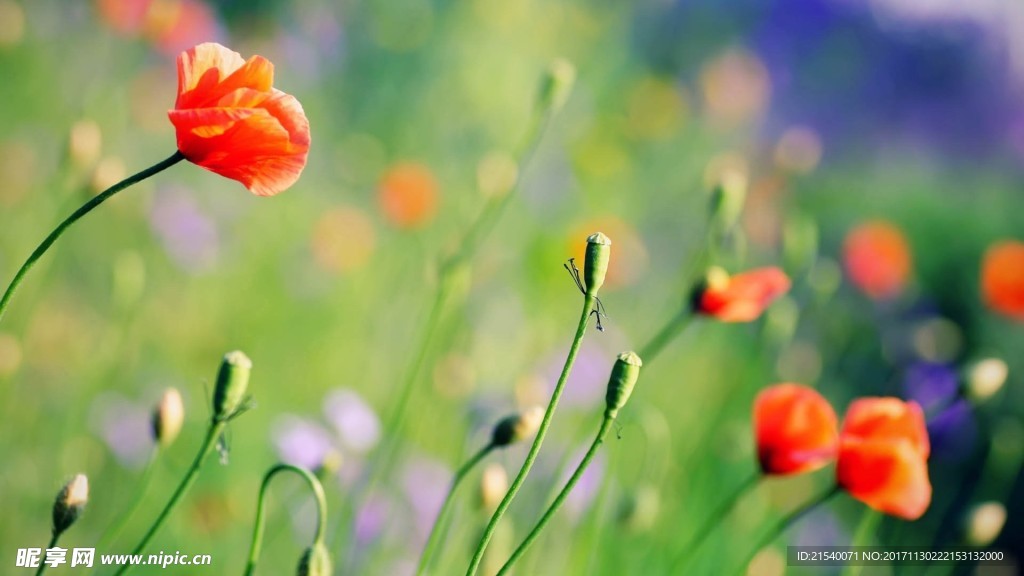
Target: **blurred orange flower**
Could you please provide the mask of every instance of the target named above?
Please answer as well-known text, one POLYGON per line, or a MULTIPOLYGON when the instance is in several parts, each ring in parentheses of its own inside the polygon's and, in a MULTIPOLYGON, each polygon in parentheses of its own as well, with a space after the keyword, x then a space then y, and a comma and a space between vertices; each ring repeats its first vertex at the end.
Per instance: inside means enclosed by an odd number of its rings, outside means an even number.
POLYGON ((417 163, 408 162, 395 164, 383 175, 378 188, 378 198, 380 206, 385 216, 391 223, 400 228, 415 228, 423 225, 430 221, 436 213, 437 203, 437 186, 435 178, 427 166, 417 163))
POLYGON ((754 403, 753 416, 759 461, 763 473, 771 475, 787 475, 814 471, 824 466, 835 457, 838 443, 838 421, 833 408, 821 395, 811 388, 798 384, 784 383, 773 385, 759 393, 754 403))
POLYGON ((927 466, 930 447, 923 411, 916 402, 905 402, 896 398, 865 398, 853 402, 847 412, 841 432, 837 469, 837 483, 854 497, 876 510, 909 520, 915 520, 925 512, 930 504, 932 492, 927 466))
POLYGON ((178 149, 188 160, 208 170, 240 182, 256 195, 271 196, 288 188, 297 180, 306 164, 310 138, 308 121, 297 98, 273 88, 273 64, 257 55, 246 61, 237 53, 215 43, 204 43, 182 53, 178 58, 178 93, 175 108, 169 112, 169 118, 176 129, 178 149))
POLYGON ((763 267, 739 274, 730 277, 723 269, 715 268, 708 274, 704 283, 695 294, 694 305, 695 312, 712 317, 724 322, 746 322, 756 320, 771 303, 786 293, 790 287, 790 280, 782 270, 776 267, 763 267))
POLYGON ((983 297, 987 305, 996 311, 1019 320, 1024 320, 1024 243, 1017 241, 1003 241, 993 245, 986 251, 983 261, 981 275, 981 286, 983 297))
POLYGON ((901 231, 889 222, 883 221, 870 221, 857 226, 848 234, 843 247, 843 256, 845 267, 851 282, 872 299, 884 299, 894 297, 902 291, 908 280, 911 270, 911 256, 909 247, 901 231))

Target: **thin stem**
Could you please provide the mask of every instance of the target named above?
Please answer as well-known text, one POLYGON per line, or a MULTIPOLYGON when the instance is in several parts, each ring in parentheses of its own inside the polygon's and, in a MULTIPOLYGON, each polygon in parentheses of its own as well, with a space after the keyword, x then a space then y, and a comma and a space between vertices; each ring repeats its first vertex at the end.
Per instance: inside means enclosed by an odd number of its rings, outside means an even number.
POLYGON ((85 203, 58 225, 31 254, 18 271, 0 300, 0 319, 1 321, 12 297, 26 275, 49 248, 71 225, 108 199, 124 189, 164 170, 185 159, 179 151, 175 151, 170 157, 117 183, 85 203))
POLYGON ((743 574, 749 564, 757 554, 761 550, 769 545, 800 519, 810 512, 830 499, 841 490, 839 486, 834 486, 826 492, 806 503, 802 506, 794 510, 777 523, 754 547, 739 567, 736 574, 743 574))
POLYGON ((119 521, 110 528, 102 535, 96 548, 103 550, 108 549, 110 544, 115 541, 137 510, 144 498, 147 492, 152 479, 152 476, 159 453, 159 444, 152 451, 148 459, 139 482, 139 487, 133 500, 127 509, 122 515, 119 521))
POLYGON ((601 425, 589 449, 563 488, 531 531, 498 572, 498 576, 505 575, 536 539, 543 529, 554 516, 577 483, 596 454, 598 449, 603 442, 615 419, 607 414, 603 417, 601 425))
POLYGON ((309 471, 300 467, 282 463, 274 466, 264 475, 257 502, 257 511, 254 528, 245 575, 249 576, 253 574, 261 552, 265 525, 265 510, 266 496, 270 482, 275 475, 284 472, 292 472, 301 476, 309 486, 313 493, 317 506, 318 519, 313 544, 323 544, 323 540, 326 533, 327 513, 326 499, 323 488, 319 480, 309 471))
MULTIPOLYGON (((150 528, 133 550, 132 555, 141 554, 145 547, 163 524, 179 501, 195 481, 204 460, 216 444, 227 423, 227 419, 213 419, 203 443, 192 464, 168 502, 150 528)), ((133 565, 125 563, 114 575, 120 576, 126 573, 133 565)))
POLYGON ((442 526, 446 523, 453 501, 453 496, 459 485, 466 475, 495 448, 494 444, 489 443, 477 452, 458 469, 454 476, 447 494, 433 525, 417 568, 416 575, 422 575, 427 574, 431 566, 432 560, 444 532, 442 526))
MULTIPOLYGON (((45 556, 46 550, 44 549, 39 568, 36 573, 36 576, 39 576, 43 574, 48 566, 45 561, 46 557, 45 556)), ((60 534, 56 532, 54 532, 51 537, 50 541, 46 548, 49 549, 55 547, 58 541, 60 534)))
POLYGON ((687 327, 693 319, 694 316, 688 307, 684 307, 662 327, 660 331, 642 348, 639 354, 643 358, 645 363, 649 363, 663 350, 665 346, 687 327))
POLYGON ((561 373, 556 385, 542 421, 529 452, 520 470, 505 496, 492 516, 478 545, 467 571, 467 576, 474 576, 482 561, 485 550, 497 527, 498 523, 512 502, 524 481, 537 457, 566 382, 570 373, 586 331, 587 325, 596 301, 596 294, 589 293, 584 296, 583 308, 574 338, 561 373))
MULTIPOLYGON (((878 525, 882 518, 882 513, 871 508, 866 508, 855 532, 851 545, 855 547, 866 546, 870 538, 877 531, 878 525)), ((841 576, 859 576, 862 570, 860 564, 852 563, 846 565, 841 572, 841 576)))
POLYGON ((755 486, 762 477, 760 473, 754 472, 738 486, 731 496, 721 502, 717 508, 708 516, 703 524, 691 537, 690 542, 683 546, 679 554, 672 562, 672 573, 686 573, 689 565, 697 555, 697 553, 717 525, 730 514, 745 494, 755 486))

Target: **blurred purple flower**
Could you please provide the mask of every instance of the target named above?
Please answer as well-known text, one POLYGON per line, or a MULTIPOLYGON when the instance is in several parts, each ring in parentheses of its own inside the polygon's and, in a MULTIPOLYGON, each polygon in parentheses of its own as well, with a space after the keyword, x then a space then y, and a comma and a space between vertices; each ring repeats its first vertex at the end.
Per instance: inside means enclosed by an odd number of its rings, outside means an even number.
POLYGON ((394 504, 390 498, 381 492, 373 492, 365 500, 356 512, 354 523, 354 534, 357 551, 362 549, 384 535, 385 530, 389 524, 389 518, 393 518, 394 504))
POLYGON ((413 457, 405 464, 401 473, 403 491, 415 514, 416 530, 414 546, 417 550, 424 543, 442 505, 452 477, 452 471, 446 466, 438 461, 421 457, 413 457))
MULTIPOLYGON (((561 402, 565 406, 585 408, 592 407, 602 399, 606 391, 607 379, 611 369, 613 356, 608 355, 596 345, 584 343, 581 347, 572 370, 566 383, 561 402)), ((553 391, 565 361, 564 350, 553 354, 543 370, 544 377, 549 386, 549 393, 553 391)))
POLYGON ((904 386, 908 399, 917 401, 925 412, 928 413, 945 405, 957 394, 958 384, 958 376, 956 371, 947 365, 921 362, 909 366, 904 381, 904 386))
POLYGON ((320 466, 324 459, 331 451, 335 450, 333 437, 330 432, 320 425, 295 415, 282 415, 272 427, 272 438, 280 459, 285 462, 312 470, 320 466))
POLYGON ((163 186, 158 189, 150 213, 151 226, 159 237, 165 249, 175 262, 185 270, 196 273, 212 269, 217 263, 219 252, 219 235, 214 221, 203 212, 187 188, 176 186, 163 186))
MULTIPOLYGON (((599 452, 591 461, 590 465, 586 469, 573 489, 566 498, 565 505, 568 514, 573 522, 579 521, 598 494, 604 479, 606 465, 605 456, 599 452)), ((586 453, 586 449, 581 449, 568 461, 558 485, 564 485, 568 480, 586 453)))
POLYGON ((978 433, 977 423, 971 403, 966 400, 959 400, 954 403, 929 419, 927 425, 933 457, 937 459, 959 462, 970 456, 974 448, 978 433))
POLYGON ((379 442, 381 426, 378 416, 369 404, 356 392, 350 389, 337 389, 328 393, 324 401, 323 408, 325 417, 337 432, 343 446, 357 453, 364 453, 372 449, 379 442))
POLYGON ((115 393, 104 393, 97 397, 92 404, 90 415, 92 427, 105 442, 120 463, 129 468, 141 468, 146 462, 153 447, 150 411, 146 406, 115 393))

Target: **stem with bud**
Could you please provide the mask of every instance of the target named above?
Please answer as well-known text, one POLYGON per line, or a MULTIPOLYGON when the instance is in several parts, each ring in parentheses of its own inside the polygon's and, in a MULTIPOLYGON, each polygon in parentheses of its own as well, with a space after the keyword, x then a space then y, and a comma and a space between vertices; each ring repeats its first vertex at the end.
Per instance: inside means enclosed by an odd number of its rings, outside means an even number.
POLYGON ((317 506, 318 520, 314 537, 313 546, 323 546, 326 532, 327 516, 326 498, 321 483, 310 471, 297 466, 286 464, 276 464, 264 476, 258 497, 255 524, 245 575, 250 576, 254 573, 262 548, 263 537, 265 526, 265 510, 266 496, 270 481, 278 474, 284 472, 292 472, 297 474, 305 480, 313 493, 317 506))

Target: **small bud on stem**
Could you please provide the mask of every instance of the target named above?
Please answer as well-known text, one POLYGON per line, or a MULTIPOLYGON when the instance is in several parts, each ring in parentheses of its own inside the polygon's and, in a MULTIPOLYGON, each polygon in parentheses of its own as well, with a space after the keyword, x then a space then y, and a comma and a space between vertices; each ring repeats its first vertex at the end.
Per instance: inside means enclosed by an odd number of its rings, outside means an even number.
POLYGON ((183 424, 184 416, 184 409, 183 402, 180 392, 174 388, 168 388, 164 392, 152 415, 152 428, 154 439, 159 447, 165 448, 171 445, 179 434, 183 424))
POLYGON ((252 362, 242 351, 234 351, 226 354, 219 369, 213 399, 214 419, 218 421, 230 419, 238 412, 247 391, 252 362))
POLYGON ((89 492, 88 479, 84 474, 78 474, 62 487, 55 500, 52 513, 53 519, 53 534, 55 538, 64 532, 77 520, 88 501, 89 492))
POLYGON ((595 296, 605 281, 610 259, 611 247, 611 241, 604 233, 596 232, 588 237, 584 263, 584 273, 583 277, 585 290, 587 295, 595 296))
POLYGON ((609 380, 606 396, 606 416, 610 418, 616 418, 619 411, 628 401, 638 378, 642 364, 640 357, 635 352, 624 352, 619 354, 613 366, 609 380))
POLYGON ((534 406, 519 413, 505 417, 494 426, 491 444, 496 447, 503 447, 533 436, 538 430, 544 415, 544 409, 539 406, 534 406))

